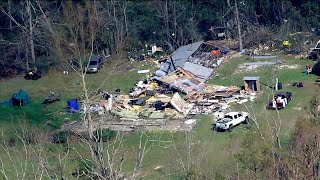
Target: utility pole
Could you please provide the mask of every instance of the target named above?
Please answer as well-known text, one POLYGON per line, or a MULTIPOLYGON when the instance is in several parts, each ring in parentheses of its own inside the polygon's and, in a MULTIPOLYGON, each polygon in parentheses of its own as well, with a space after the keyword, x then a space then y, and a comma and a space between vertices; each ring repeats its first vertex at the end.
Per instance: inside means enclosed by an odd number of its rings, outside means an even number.
POLYGON ((242 51, 243 49, 242 39, 241 28, 239 13, 238 7, 237 0, 235 0, 235 12, 237 24, 238 33, 239 43, 239 51, 242 51))

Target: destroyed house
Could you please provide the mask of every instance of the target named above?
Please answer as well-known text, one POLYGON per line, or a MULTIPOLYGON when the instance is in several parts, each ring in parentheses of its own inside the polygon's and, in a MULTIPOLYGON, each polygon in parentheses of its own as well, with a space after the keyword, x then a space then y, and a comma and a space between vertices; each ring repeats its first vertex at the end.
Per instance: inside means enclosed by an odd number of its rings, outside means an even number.
POLYGON ((182 92, 187 94, 190 92, 194 90, 201 91, 201 90, 198 85, 199 85, 200 82, 190 73, 179 67, 174 71, 165 76, 160 77, 158 80, 159 81, 169 87, 170 86, 182 92))
POLYGON ((216 42, 210 41, 206 42, 201 41, 183 46, 177 49, 169 59, 165 62, 161 64, 160 69, 156 72, 156 76, 163 76, 169 73, 175 71, 179 67, 180 67, 194 75, 198 81, 203 82, 207 81, 213 72, 213 69, 221 64, 224 55, 226 55, 229 51, 222 42, 216 42))

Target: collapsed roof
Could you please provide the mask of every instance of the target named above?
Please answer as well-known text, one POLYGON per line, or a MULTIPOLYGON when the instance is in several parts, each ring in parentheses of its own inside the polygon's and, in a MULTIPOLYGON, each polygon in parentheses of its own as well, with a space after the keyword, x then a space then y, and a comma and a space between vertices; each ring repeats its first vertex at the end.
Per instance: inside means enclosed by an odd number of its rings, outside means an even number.
POLYGON ((225 47, 224 43, 220 42, 219 43, 211 41, 206 42, 200 41, 188 45, 182 46, 176 50, 170 58, 164 63, 160 67, 160 72, 156 73, 156 75, 161 76, 169 73, 175 71, 179 67, 180 67, 194 75, 199 82, 205 82, 210 77, 213 72, 213 68, 219 66, 222 60, 222 57, 216 57, 212 52, 213 50, 218 49, 221 51, 222 55, 224 55, 230 51, 225 47))

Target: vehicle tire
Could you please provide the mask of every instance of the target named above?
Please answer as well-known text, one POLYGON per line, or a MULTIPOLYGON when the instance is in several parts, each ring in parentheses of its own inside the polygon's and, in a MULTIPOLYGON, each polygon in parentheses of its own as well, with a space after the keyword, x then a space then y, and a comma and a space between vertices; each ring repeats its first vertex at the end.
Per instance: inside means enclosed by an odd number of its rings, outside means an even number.
POLYGON ((228 131, 230 131, 231 132, 233 128, 233 125, 231 124, 230 123, 228 131))
POLYGON ((213 131, 217 131, 216 125, 214 124, 212 124, 212 129, 213 131))
POLYGON ((243 122, 244 124, 248 124, 249 122, 249 117, 246 117, 244 121, 243 122))
POLYGON ((96 72, 99 73, 100 70, 98 68, 96 72))

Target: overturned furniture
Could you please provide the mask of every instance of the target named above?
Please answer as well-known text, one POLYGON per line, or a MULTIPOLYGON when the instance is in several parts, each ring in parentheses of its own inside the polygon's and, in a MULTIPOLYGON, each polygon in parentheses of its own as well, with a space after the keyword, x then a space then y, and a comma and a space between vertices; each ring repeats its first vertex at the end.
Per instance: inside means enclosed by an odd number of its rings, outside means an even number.
POLYGON ((42 103, 44 107, 48 106, 48 105, 57 101, 60 101, 61 99, 61 94, 60 92, 56 92, 50 91, 49 94, 43 102, 44 103, 42 103))
POLYGON ((276 94, 275 92, 273 99, 269 101, 267 108, 268 109, 279 109, 277 110, 285 108, 288 103, 292 100, 292 92, 277 92, 276 94))

